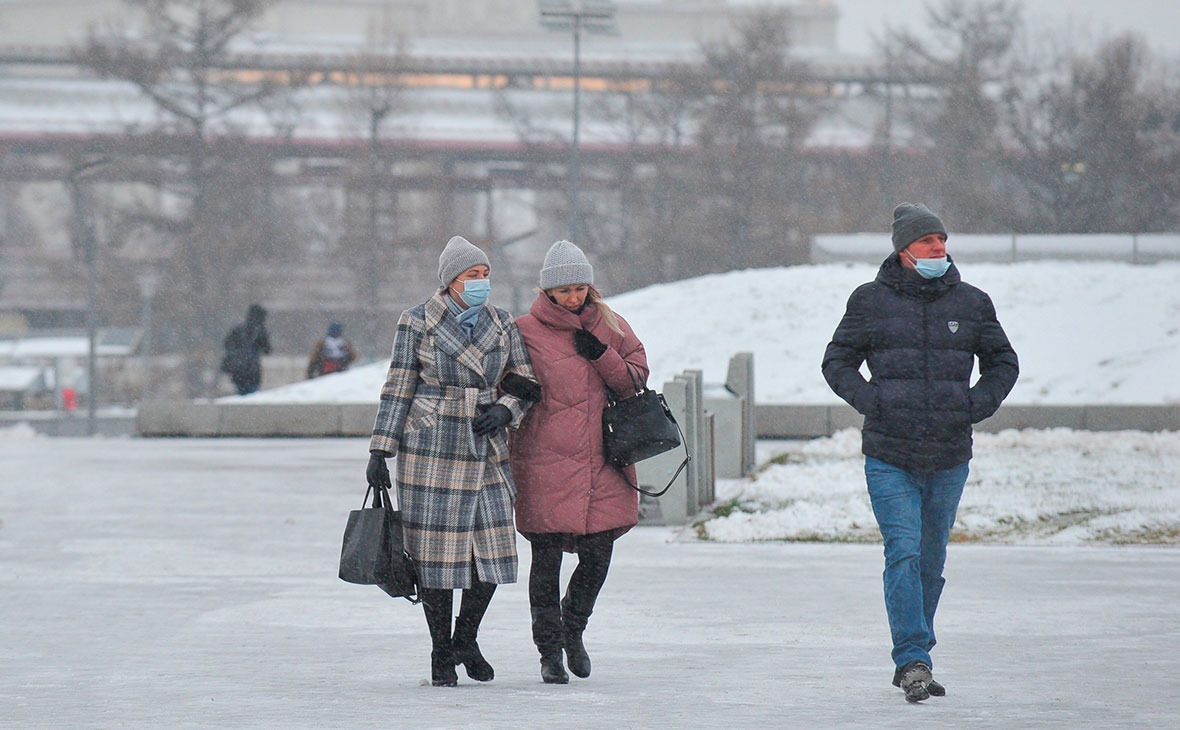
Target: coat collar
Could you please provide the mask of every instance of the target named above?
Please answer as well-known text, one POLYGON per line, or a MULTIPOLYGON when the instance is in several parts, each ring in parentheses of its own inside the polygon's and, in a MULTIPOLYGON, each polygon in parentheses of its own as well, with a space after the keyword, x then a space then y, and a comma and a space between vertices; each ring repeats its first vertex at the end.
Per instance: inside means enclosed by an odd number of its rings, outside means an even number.
POLYGON ((446 291, 439 291, 425 303, 425 327, 433 336, 438 347, 461 364, 480 375, 484 375, 483 356, 500 345, 503 325, 495 309, 486 303, 482 305, 485 316, 479 317, 469 339, 456 318, 450 313, 446 299, 446 291))
POLYGON ((569 311, 553 302, 546 293, 542 291, 538 295, 530 307, 530 313, 539 321, 550 328, 570 330, 581 329, 592 330, 601 319, 601 314, 596 306, 586 305, 580 314, 569 311))
POLYGON ((960 274, 951 257, 947 256, 952 265, 943 276, 935 279, 925 279, 911 269, 904 267, 901 263, 899 254, 894 253, 882 262, 876 278, 878 282, 905 295, 916 299, 931 300, 940 298, 961 281, 960 274))

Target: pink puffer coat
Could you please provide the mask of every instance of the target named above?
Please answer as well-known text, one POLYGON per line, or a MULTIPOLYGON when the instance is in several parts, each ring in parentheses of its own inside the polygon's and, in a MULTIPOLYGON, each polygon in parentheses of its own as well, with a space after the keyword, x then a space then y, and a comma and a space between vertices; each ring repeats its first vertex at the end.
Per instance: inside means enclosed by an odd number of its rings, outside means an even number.
MULTIPOLYGON (((608 402, 607 387, 623 397, 635 393, 627 365, 641 385, 649 373, 644 348, 627 323, 616 315, 622 334, 610 329, 595 306, 586 306, 580 315, 560 307, 541 292, 531 306, 530 313, 516 320, 542 389, 542 401, 534 403, 517 431, 511 435, 510 465, 518 493, 515 505, 517 529, 523 533, 565 533, 582 535, 617 529, 620 535, 638 522, 638 493, 624 481, 619 471, 605 461, 601 427, 602 413, 608 402), (573 331, 584 327, 609 347, 595 362, 579 356, 574 349, 573 331)), ((627 478, 635 482, 634 467, 626 467, 627 478)))

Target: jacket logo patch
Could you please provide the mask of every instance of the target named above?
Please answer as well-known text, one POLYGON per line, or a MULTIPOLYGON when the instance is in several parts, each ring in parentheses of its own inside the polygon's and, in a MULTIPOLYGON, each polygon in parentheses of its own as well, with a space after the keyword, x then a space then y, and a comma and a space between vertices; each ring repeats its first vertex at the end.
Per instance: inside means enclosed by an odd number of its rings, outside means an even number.
POLYGON ((949 330, 952 334, 956 333, 959 329, 959 322, 955 320, 948 320, 947 325, 949 330))

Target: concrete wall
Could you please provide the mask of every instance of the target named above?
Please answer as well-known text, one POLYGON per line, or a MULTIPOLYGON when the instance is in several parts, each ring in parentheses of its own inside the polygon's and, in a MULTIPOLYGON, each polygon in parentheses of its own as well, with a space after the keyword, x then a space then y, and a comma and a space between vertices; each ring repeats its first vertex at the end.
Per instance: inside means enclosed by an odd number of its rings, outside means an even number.
POLYGON ((377 410, 377 404, 299 404, 229 405, 217 403, 162 401, 148 401, 139 406, 136 425, 139 436, 165 436, 367 436, 371 434, 377 410))
MULTIPOLYGON (((1063 427, 1080 430, 1104 431, 1121 430, 1162 431, 1180 430, 1180 406, 1158 405, 1119 405, 1049 406, 1005 405, 994 415, 974 427, 981 432, 996 432, 1006 429, 1042 429, 1063 427)), ((758 435, 762 438, 810 438, 826 436, 846 428, 861 428, 863 418, 847 405, 810 405, 800 406, 764 404, 757 406, 758 435)))
MULTIPOLYGON (((1041 260, 1110 260, 1144 264, 1180 259, 1180 233, 1042 234, 959 234, 952 231, 949 246, 950 255, 958 262, 1011 262, 1041 260)), ((819 235, 814 237, 811 250, 811 263, 820 263, 850 261, 877 264, 890 253, 889 232, 819 235)))
MULTIPOLYGON (((143 436, 370 436, 377 409, 376 404, 323 405, 319 404, 241 405, 164 401, 149 401, 139 407, 135 432, 143 436)), ((1005 405, 994 416, 975 426, 981 432, 994 432, 1011 428, 1064 428, 1099 431, 1126 430, 1161 431, 1180 430, 1180 405, 1138 405, 1040 406, 1005 405)), ((847 405, 785 405, 763 404, 757 406, 757 433, 760 438, 811 438, 828 436, 844 428, 860 428, 862 417, 847 405)))

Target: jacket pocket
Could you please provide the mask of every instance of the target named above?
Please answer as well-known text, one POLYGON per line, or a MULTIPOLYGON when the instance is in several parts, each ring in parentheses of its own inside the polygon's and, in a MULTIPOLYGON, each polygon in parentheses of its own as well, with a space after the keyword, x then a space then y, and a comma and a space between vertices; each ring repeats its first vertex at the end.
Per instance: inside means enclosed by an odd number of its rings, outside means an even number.
POLYGON ((415 398, 412 402, 403 431, 404 436, 429 428, 436 424, 439 418, 441 406, 441 401, 436 398, 415 398))

